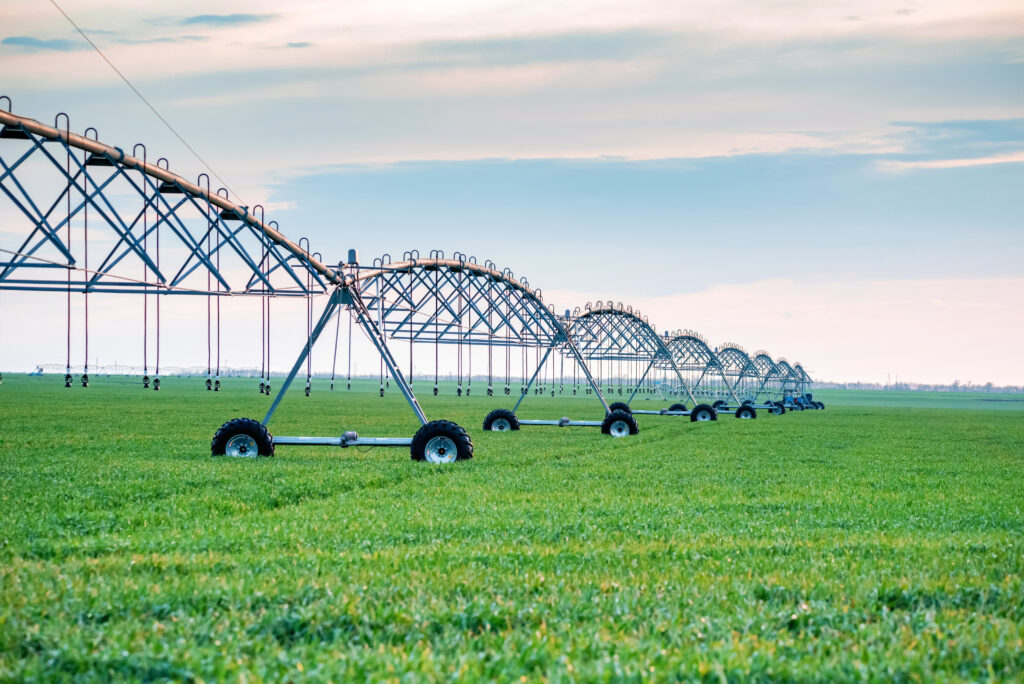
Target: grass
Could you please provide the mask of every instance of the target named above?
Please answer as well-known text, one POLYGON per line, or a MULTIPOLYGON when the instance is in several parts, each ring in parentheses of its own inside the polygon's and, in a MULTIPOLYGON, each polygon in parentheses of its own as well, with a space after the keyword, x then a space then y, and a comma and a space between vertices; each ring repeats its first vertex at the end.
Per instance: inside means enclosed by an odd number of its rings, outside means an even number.
MULTIPOLYGON (((232 460, 208 457, 209 437, 228 417, 261 416, 268 402, 247 381, 229 381, 218 395, 200 390, 201 380, 168 379, 159 393, 99 377, 90 389, 64 389, 56 378, 5 377, 0 393, 0 680, 489 680, 615 681, 844 679, 897 680, 1021 678, 1024 667, 1024 485, 1024 421, 1020 412, 844 405, 840 394, 820 393, 829 410, 699 424, 663 417, 640 416, 641 434, 623 441, 600 437, 596 429, 525 428, 517 434, 482 433, 479 422, 506 397, 421 397, 430 418, 451 418, 471 430, 477 458, 445 467, 411 463, 406 449, 373 450, 280 447, 276 459, 232 460)), ((411 436, 416 426, 399 395, 327 392, 321 381, 310 399, 291 393, 270 428, 278 434, 336 434, 352 428, 367 436, 411 436)), ((523 413, 531 417, 593 417, 596 401, 528 398, 523 413)))

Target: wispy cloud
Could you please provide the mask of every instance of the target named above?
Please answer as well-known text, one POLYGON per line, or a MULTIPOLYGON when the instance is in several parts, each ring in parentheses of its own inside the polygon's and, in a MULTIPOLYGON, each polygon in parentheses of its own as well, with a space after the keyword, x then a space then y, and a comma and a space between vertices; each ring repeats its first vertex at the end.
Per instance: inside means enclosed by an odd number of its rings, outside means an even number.
POLYGON ((0 41, 0 44, 19 48, 24 51, 50 51, 67 52, 86 48, 88 46, 84 42, 64 39, 44 39, 28 36, 10 36, 0 41))
POLYGON ((948 169, 1012 163, 1024 163, 1024 150, 1020 151, 983 157, 916 161, 902 161, 884 160, 877 163, 878 169, 887 172, 901 172, 924 169, 948 169))
POLYGON ((286 47, 291 48, 304 48, 311 47, 313 43, 306 41, 298 41, 296 42, 290 42, 286 43, 286 47))
POLYGON ((195 15, 181 19, 178 24, 184 26, 198 26, 227 27, 245 25, 265 22, 272 19, 277 15, 269 14, 255 14, 234 13, 230 14, 211 14, 195 15))

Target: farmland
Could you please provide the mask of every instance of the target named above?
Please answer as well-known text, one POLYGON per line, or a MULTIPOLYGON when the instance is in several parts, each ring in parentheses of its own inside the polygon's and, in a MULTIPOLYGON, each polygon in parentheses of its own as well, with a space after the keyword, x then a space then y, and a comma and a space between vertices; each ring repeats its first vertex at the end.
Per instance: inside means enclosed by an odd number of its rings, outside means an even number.
MULTIPOLYGON (((268 403, 249 380, 228 380, 223 393, 202 392, 200 380, 168 379, 158 394, 114 378, 96 378, 91 389, 64 389, 58 379, 6 376, 0 393, 0 678, 229 680, 546 679, 552 681, 718 679, 976 679, 1019 677, 1024 670, 1024 406, 1015 395, 879 397, 885 393, 819 392, 829 410, 698 424, 677 418, 638 416, 640 435, 615 441, 589 429, 526 428, 515 434, 483 433, 479 424, 489 409, 509 405, 506 397, 455 398, 453 390, 420 399, 429 417, 452 419, 470 430, 476 449, 473 461, 441 466, 411 463, 407 451, 280 447, 275 459, 211 459, 208 440, 223 421, 236 416, 261 417, 268 403)), ((292 392, 269 427, 276 434, 328 434, 354 428, 365 436, 411 436, 417 425, 396 391, 381 400, 370 383, 333 394, 318 380, 310 399, 292 392)), ((596 417, 595 400, 529 397, 523 417, 596 417)))

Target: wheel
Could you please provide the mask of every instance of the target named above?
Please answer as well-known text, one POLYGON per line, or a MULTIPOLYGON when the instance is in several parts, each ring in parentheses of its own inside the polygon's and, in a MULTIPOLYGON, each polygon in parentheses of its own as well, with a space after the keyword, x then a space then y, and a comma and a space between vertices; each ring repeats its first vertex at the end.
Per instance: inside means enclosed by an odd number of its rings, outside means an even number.
POLYGON ((726 405, 726 401, 722 400, 715 400, 717 401, 713 402, 712 406, 716 411, 720 408, 726 405))
POLYGON ((717 420, 717 413, 714 408, 705 404, 699 404, 693 408, 690 414, 691 422, 704 422, 717 420))
POLYGON ((824 402, 817 402, 819 410, 825 410, 825 406, 824 402))
POLYGON ((794 403, 790 408, 790 410, 795 411, 801 411, 803 410, 803 406, 799 404, 794 403))
POLYGON ((520 424, 515 414, 511 410, 498 408, 488 413, 483 422, 483 429, 490 431, 508 431, 520 429, 520 424))
POLYGON ((610 435, 613 437, 623 437, 637 434, 639 429, 635 419, 632 414, 622 411, 616 410, 607 414, 602 424, 601 429, 602 434, 610 435))
POLYGON ((771 401, 767 403, 772 407, 769 410, 771 414, 776 415, 780 415, 785 414, 786 410, 782 404, 778 402, 771 402, 771 401))
POLYGON ((753 400, 747 399, 742 402, 742 405, 747 406, 753 405, 753 400))
POLYGON ((670 406, 669 411, 686 411, 686 407, 685 404, 677 403, 670 406))
POLYGON ((211 456, 222 456, 254 458, 260 456, 273 456, 275 449, 272 436, 264 425, 254 419, 246 418, 236 418, 225 423, 216 433, 211 443, 211 456))
POLYGON ((756 419, 756 410, 750 406, 744 405, 737 409, 735 413, 735 417, 741 419, 756 419))
POLYGON ((413 439, 410 448, 412 460, 433 463, 448 463, 459 460, 466 460, 473 457, 473 445, 468 435, 464 429, 453 422, 444 420, 428 422, 418 430, 413 439))
POLYGON ((614 402, 609 405, 609 412, 620 411, 631 414, 631 410, 628 404, 624 402, 618 401, 619 402, 614 402))

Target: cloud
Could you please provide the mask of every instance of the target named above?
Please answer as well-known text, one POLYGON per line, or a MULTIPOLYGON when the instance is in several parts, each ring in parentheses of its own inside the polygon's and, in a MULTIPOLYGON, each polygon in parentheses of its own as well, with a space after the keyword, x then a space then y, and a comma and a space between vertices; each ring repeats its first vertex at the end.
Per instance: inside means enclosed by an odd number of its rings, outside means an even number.
POLYGON ((207 41, 210 37, 197 35, 184 35, 182 36, 166 36, 143 39, 121 38, 116 38, 112 41, 123 45, 171 44, 175 43, 194 42, 207 41))
POLYGON ((900 172, 915 169, 944 169, 1018 162, 1024 160, 1024 119, 1018 118, 1005 119, 937 121, 933 122, 893 122, 899 131, 894 137, 900 140, 903 152, 888 159, 877 162, 877 169, 886 172, 900 172))
POLYGON ((208 14, 191 16, 181 19, 178 24, 184 26, 193 26, 197 25, 217 27, 230 27, 264 22, 272 19, 277 16, 273 14, 255 14, 233 13, 224 15, 208 14))
POLYGON ((917 161, 881 161, 876 164, 879 170, 887 172, 901 172, 920 169, 945 169, 971 167, 996 164, 1017 163, 1024 163, 1024 150, 986 157, 951 159, 944 159, 917 161))
POLYGON ((657 53, 681 42, 681 36, 652 30, 633 29, 628 30, 597 32, 571 32, 540 35, 459 40, 430 41, 417 45, 417 52, 424 57, 459 63, 498 65, 517 65, 537 63, 614 60, 630 59, 645 54, 657 53))
MULTIPOLYGON (((781 277, 745 285, 716 285, 691 293, 670 292, 664 295, 623 297, 626 302, 642 310, 659 329, 692 328, 707 336, 713 347, 730 338, 751 349, 760 347, 802 364, 815 379, 882 381, 890 371, 917 382, 948 382, 957 377, 1016 384, 1024 381, 1022 369, 1008 367, 1004 360, 1017 354, 1015 343, 1024 327, 1019 300, 1024 291, 1024 277, 866 280, 825 280, 808 287, 808 283, 781 277), (978 331, 999 330, 1007 334, 986 336, 986 354, 977 354, 978 331), (752 297, 751 292, 771 295, 752 297)), ((556 304, 556 311, 605 296, 604 292, 545 289, 545 300, 556 304)))
POLYGON ((26 51, 51 51, 66 52, 83 49, 87 47, 83 42, 64 39, 43 39, 27 36, 10 36, 0 41, 0 44, 12 46, 20 48, 26 51))
POLYGON ((305 41, 298 41, 296 42, 290 42, 286 43, 286 47, 291 48, 301 48, 312 47, 313 43, 305 41))

